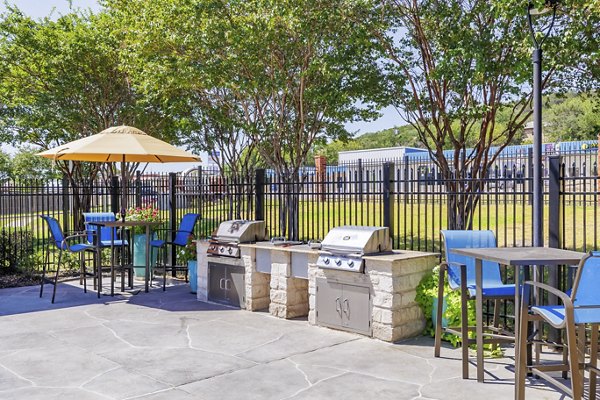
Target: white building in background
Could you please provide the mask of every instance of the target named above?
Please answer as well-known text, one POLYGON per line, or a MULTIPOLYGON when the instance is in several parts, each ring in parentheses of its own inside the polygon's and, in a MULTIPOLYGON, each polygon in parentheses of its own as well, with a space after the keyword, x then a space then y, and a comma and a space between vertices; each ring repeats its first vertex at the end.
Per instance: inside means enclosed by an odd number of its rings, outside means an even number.
POLYGON ((391 147, 387 148, 381 148, 360 150, 342 151, 338 153, 338 165, 357 163, 360 160, 366 163, 380 163, 388 161, 391 162, 404 159, 404 157, 409 155, 414 156, 419 155, 426 156, 428 152, 424 149, 409 147, 391 147))
POLYGON ((387 162, 394 163, 393 174, 396 180, 403 180, 411 178, 411 172, 404 170, 403 166, 407 157, 414 159, 423 159, 429 160, 428 151, 424 149, 403 146, 399 147, 382 148, 348 151, 342 151, 338 153, 338 169, 342 171, 346 174, 344 185, 340 185, 340 189, 347 193, 361 193, 376 194, 382 191, 381 181, 383 180, 383 163, 387 162), (408 172, 409 176, 405 177, 408 172))

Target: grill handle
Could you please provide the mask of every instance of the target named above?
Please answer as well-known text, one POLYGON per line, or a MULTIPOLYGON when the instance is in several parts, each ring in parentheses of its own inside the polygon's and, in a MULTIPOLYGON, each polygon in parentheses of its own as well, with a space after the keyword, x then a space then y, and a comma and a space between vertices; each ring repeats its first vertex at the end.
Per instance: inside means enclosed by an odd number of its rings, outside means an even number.
POLYGON ((220 281, 220 289, 225 290, 226 290, 226 288, 224 284, 225 280, 225 278, 221 278, 220 281))
POLYGON ((338 296, 335 301, 336 303, 336 312, 341 315, 341 311, 342 313, 341 308, 342 308, 341 305, 340 299, 338 296))

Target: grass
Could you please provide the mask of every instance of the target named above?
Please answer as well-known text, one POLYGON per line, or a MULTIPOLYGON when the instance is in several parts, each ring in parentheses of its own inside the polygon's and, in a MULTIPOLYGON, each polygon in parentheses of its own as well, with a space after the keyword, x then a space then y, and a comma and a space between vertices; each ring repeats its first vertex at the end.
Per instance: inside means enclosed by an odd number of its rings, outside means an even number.
MULTIPOLYGON (((300 238, 306 240, 323 238, 332 227, 342 225, 383 225, 382 207, 379 201, 352 202, 348 201, 300 201, 298 214, 300 238)), ((447 205, 443 202, 413 202, 404 201, 395 203, 393 217, 395 248, 428 249, 439 248, 439 230, 447 228, 447 205)), ((503 196, 496 202, 482 203, 478 208, 473 220, 473 229, 490 229, 495 232, 500 246, 528 246, 532 244, 532 206, 526 203, 514 201, 514 196, 503 196)), ((560 241, 566 248, 583 251, 597 248, 600 240, 598 229, 597 206, 580 201, 573 201, 563 206, 563 217, 551 216, 561 220, 560 241)), ((280 202, 272 201, 265 204, 265 217, 270 235, 278 235, 281 227, 279 220, 280 202)), ((208 215, 214 215, 212 224, 219 220, 218 215, 226 215, 228 209, 226 203, 211 203, 208 215)), ((548 245, 550 215, 547 204, 544 209, 544 236, 548 245)))
MULTIPOLYGON (((302 240, 322 239, 332 227, 343 225, 383 225, 382 206, 378 198, 374 199, 365 195, 362 202, 357 202, 354 195, 345 195, 338 201, 309 199, 300 202, 298 216, 300 222, 299 235, 302 240)), ((447 227, 447 208, 443 197, 437 196, 434 201, 426 200, 417 196, 408 196, 394 201, 393 223, 394 248, 439 251, 439 230, 447 227)), ((526 246, 532 244, 532 229, 531 206, 515 200, 514 196, 504 195, 499 198, 494 197, 493 202, 484 202, 479 206, 474 218, 473 225, 474 229, 491 229, 496 233, 499 246, 526 246)), ((597 205, 571 199, 570 203, 564 205, 564 217, 552 216, 562 221, 560 236, 563 247, 583 251, 597 248, 599 240, 597 205)), ((48 236, 47 228, 35 213, 4 215, 0 222, 0 227, 8 229, 26 229, 32 231, 35 248, 40 248, 48 236), (19 228, 13 228, 14 221, 19 221, 19 228)), ((197 228, 198 237, 206 237, 211 235, 221 221, 230 215, 230 203, 225 200, 203 203, 202 217, 197 228)), ((269 236, 280 236, 282 227, 279 220, 280 204, 277 200, 265 203, 265 217, 269 236)), ((544 235, 547 245, 549 215, 548 206, 544 210, 544 235)), ((253 214, 253 210, 242 209, 242 215, 249 219, 253 214)), ((62 226, 64 218, 61 212, 54 214, 62 226)), ((160 214, 165 222, 169 215, 168 211, 164 210, 160 214)), ((199 211, 196 209, 182 209, 181 213, 199 211)), ((72 219, 66 224, 72 227, 72 219)))

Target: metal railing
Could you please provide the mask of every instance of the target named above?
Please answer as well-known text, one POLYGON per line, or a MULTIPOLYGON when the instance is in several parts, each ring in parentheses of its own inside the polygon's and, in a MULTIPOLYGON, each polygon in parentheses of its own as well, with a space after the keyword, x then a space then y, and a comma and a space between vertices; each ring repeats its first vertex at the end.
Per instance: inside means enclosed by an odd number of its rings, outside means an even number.
MULTIPOLYGON (((470 177, 442 179, 440 172, 430 160, 406 158, 384 162, 361 162, 329 167, 318 172, 315 168, 303 168, 295 180, 285 179, 269 170, 258 169, 250 176, 234 178, 220 175, 218 171, 205 168, 186 174, 165 174, 139 175, 127 186, 127 203, 133 207, 151 203, 161 211, 163 219, 174 229, 185 212, 198 212, 203 218, 197 226, 196 237, 209 237, 221 221, 229 219, 265 219, 269 236, 295 235, 298 240, 322 239, 331 228, 341 225, 389 225, 395 248, 441 252, 439 231, 448 227, 448 195, 461 196, 460 189, 469 183, 470 177), (458 189, 456 193, 448 193, 449 184, 458 189)), ((29 252, 37 252, 49 237, 38 215, 49 214, 59 218, 65 230, 71 231, 80 227, 73 216, 89 210, 119 212, 121 187, 117 179, 107 182, 99 181, 73 188, 67 181, 3 181, 0 187, 0 245, 17 255, 0 257, 0 267, 20 262, 18 246, 29 252)), ((558 155, 544 155, 545 245, 586 251, 599 248, 598 219, 598 192, 596 151, 587 150, 558 155)), ((496 234, 499 246, 523 246, 532 244, 531 155, 525 152, 501 157, 483 182, 473 220, 473 229, 492 229, 496 234)))

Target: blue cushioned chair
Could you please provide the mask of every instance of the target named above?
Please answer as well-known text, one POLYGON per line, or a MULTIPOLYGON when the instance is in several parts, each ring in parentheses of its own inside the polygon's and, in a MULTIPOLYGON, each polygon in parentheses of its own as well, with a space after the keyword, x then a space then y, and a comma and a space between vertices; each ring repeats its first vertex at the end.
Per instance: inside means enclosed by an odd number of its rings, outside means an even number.
POLYGON ((47 223, 50 231, 50 240, 46 252, 46 260, 43 266, 41 285, 40 292, 40 297, 42 297, 45 283, 50 283, 54 285, 51 303, 55 302, 56 289, 58 282, 59 272, 62 261, 63 252, 80 253, 80 277, 75 279, 83 280, 84 292, 87 292, 86 278, 88 274, 86 271, 84 256, 84 251, 91 251, 95 253, 96 249, 92 244, 86 243, 78 243, 77 240, 82 241, 87 237, 87 233, 81 233, 65 236, 58 221, 54 218, 46 215, 39 216, 47 223), (59 255, 54 279, 50 279, 46 278, 46 270, 49 263, 50 246, 53 245, 59 250, 59 255))
POLYGON ((528 370, 552 383, 557 387, 563 390, 575 400, 581 399, 583 395, 583 381, 582 368, 586 367, 590 372, 590 399, 596 399, 596 384, 598 349, 598 331, 600 324, 600 292, 597 287, 600 280, 600 252, 592 252, 580 261, 570 296, 552 287, 542 283, 529 281, 524 283, 521 310, 521 319, 519 328, 517 369, 516 373, 517 387, 517 399, 524 399, 525 379, 528 370), (568 353, 568 357, 564 357, 561 362, 551 363, 547 361, 529 366, 526 365, 527 328, 530 321, 542 321, 558 329, 563 329, 566 337, 564 354, 568 353), (537 304, 530 305, 531 291, 534 287, 556 295, 562 304, 541 305, 537 304), (569 371, 571 378, 570 386, 548 374, 549 371, 569 371), (585 365, 586 326, 590 326, 590 361, 585 365))
POLYGON ((153 240, 150 242, 150 246, 157 249, 162 250, 163 256, 162 262, 156 267, 162 269, 163 277, 163 290, 166 290, 166 271, 185 271, 186 283, 188 280, 188 272, 187 265, 175 265, 167 263, 167 250, 168 246, 186 247, 189 236, 193 236, 193 232, 198 219, 199 219, 201 214, 189 213, 184 215, 177 230, 173 236, 170 230, 166 230, 167 234, 166 238, 174 238, 171 240, 163 239, 153 240))
POLYGON ((91 212, 89 213, 83 213, 85 226, 88 233, 88 243, 93 244, 97 247, 98 251, 105 249, 110 248, 114 239, 114 248, 120 252, 120 256, 125 258, 124 262, 114 266, 121 272, 121 290, 124 291, 124 273, 128 272, 128 283, 129 287, 133 288, 133 268, 130 262, 131 258, 131 253, 128 241, 119 233, 117 228, 105 227, 94 225, 89 222, 109 222, 117 220, 115 216, 112 212, 91 212))
MULTIPOLYGON (((460 248, 488 248, 497 246, 493 230, 441 230, 444 246, 446 261, 440 265, 438 296, 438 302, 435 331, 435 346, 434 353, 435 357, 440 357, 441 340, 443 331, 456 335, 461 336, 463 379, 468 379, 468 345, 475 343, 474 339, 469 339, 468 331, 473 328, 468 326, 467 301, 474 298, 476 293, 475 280, 475 260, 471 257, 454 254, 450 250, 460 248), (461 327, 444 327, 442 323, 443 311, 444 283, 446 271, 449 285, 452 290, 461 290, 461 327)), ((504 284, 501 278, 499 263, 483 261, 482 269, 483 293, 484 300, 495 300, 494 315, 494 326, 498 327, 498 317, 499 311, 498 300, 514 300, 515 292, 515 284, 504 284)), ((499 343, 508 341, 508 339, 486 340, 487 343, 499 343)))

